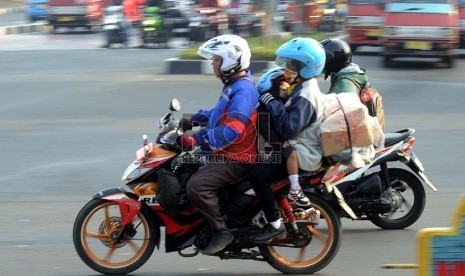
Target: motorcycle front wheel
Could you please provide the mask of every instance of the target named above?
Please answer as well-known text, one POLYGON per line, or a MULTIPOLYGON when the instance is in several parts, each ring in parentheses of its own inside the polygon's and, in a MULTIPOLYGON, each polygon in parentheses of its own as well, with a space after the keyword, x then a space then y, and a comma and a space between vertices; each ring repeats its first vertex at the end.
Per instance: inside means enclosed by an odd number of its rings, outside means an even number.
POLYGON ((411 172, 400 168, 389 168, 388 170, 390 183, 392 183, 396 180, 398 180, 403 184, 398 186, 394 185, 388 192, 398 200, 392 199, 395 202, 401 202, 400 206, 388 213, 380 214, 370 217, 370 221, 377 226, 384 229, 403 229, 415 223, 419 218, 424 210, 426 199, 425 191, 421 181, 411 172))
POLYGON ((305 228, 300 230, 307 232, 310 237, 306 243, 300 245, 289 243, 273 242, 268 245, 260 245, 259 248, 266 261, 274 268, 279 271, 286 274, 312 274, 324 268, 331 262, 338 252, 342 239, 342 230, 340 218, 327 202, 317 196, 310 194, 305 194, 311 200, 311 206, 320 212, 320 217, 317 225, 307 224, 305 228))
POLYGON ((159 228, 156 227, 150 213, 143 208, 131 223, 125 230, 121 238, 117 237, 123 227, 119 207, 116 202, 111 202, 100 199, 93 199, 84 206, 76 217, 73 230, 73 239, 75 248, 82 261, 95 271, 105 274, 118 275, 126 274, 134 271, 141 267, 151 256, 158 240, 159 234, 159 228))

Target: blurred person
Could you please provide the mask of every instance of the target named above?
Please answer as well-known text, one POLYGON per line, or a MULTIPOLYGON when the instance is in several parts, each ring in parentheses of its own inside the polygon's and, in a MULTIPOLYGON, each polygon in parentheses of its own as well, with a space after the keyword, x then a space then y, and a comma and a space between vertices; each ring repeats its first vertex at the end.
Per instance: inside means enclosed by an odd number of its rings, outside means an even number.
MULTIPOLYGON (((320 168, 323 156, 321 143, 319 135, 319 129, 323 115, 323 95, 320 90, 316 77, 320 75, 324 67, 326 56, 322 45, 314 39, 298 37, 290 40, 280 46, 276 52, 277 57, 276 64, 284 69, 291 78, 291 83, 287 89, 288 97, 284 104, 265 87, 259 89, 260 101, 269 113, 276 133, 286 141, 284 149, 292 145, 292 151, 296 151, 298 155, 298 167, 301 172, 312 173, 320 168)), ((288 177, 287 164, 278 158, 272 158, 270 162, 258 163, 251 172, 249 177, 252 185, 259 199, 268 222, 259 233, 251 237, 252 241, 259 244, 266 244, 275 238, 285 235, 285 229, 280 217, 279 208, 271 188, 273 182, 288 177)))
POLYGON ((103 31, 102 33, 104 37, 104 44, 100 47, 105 48, 109 48, 114 41, 121 42, 127 47, 129 43, 129 24, 123 12, 123 9, 121 5, 113 5, 106 8, 105 11, 102 29, 103 31), (117 28, 114 28, 116 24, 117 28))
MULTIPOLYGON (((287 197, 298 205, 305 207, 310 205, 310 202, 303 192, 299 183, 299 175, 298 154, 294 147, 282 138, 276 131, 272 123, 268 120, 268 116, 263 116, 264 119, 260 115, 259 128, 260 134, 264 135, 266 141, 271 145, 278 145, 278 148, 274 147, 274 150, 281 152, 286 161, 286 165, 288 173, 288 177, 290 182, 290 191, 287 197)), ((259 93, 265 90, 272 94, 275 99, 280 101, 285 105, 296 86, 302 81, 298 74, 300 66, 296 61, 289 61, 289 63, 285 69, 279 67, 271 69, 260 77, 258 89, 259 93)), ((263 112, 268 113, 266 106, 262 103, 259 107, 259 113, 263 112)))
POLYGON ((206 152, 212 151, 214 159, 203 166, 190 178, 186 185, 187 196, 206 218, 213 232, 209 245, 201 252, 207 255, 214 254, 224 249, 234 239, 233 234, 229 231, 219 210, 218 193, 221 189, 246 177, 254 165, 256 156, 256 130, 258 95, 253 78, 249 70, 251 52, 246 40, 236 35, 220 35, 209 40, 199 47, 198 54, 203 57, 212 61, 213 70, 216 76, 224 85, 217 104, 211 109, 202 109, 196 114, 189 118, 180 119, 180 127, 184 130, 191 130, 193 125, 206 126, 192 136, 185 134, 181 137, 183 147, 197 145, 206 152))

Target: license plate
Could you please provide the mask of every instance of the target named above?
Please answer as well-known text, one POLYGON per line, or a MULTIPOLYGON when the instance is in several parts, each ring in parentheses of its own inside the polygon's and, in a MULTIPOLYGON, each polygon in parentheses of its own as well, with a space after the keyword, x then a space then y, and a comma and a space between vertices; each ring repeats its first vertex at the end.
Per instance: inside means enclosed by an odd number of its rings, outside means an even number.
POLYGON ((432 44, 430 42, 416 41, 409 41, 404 43, 404 49, 417 50, 429 50, 432 48, 432 44))
POLYGON ((73 21, 76 19, 73 17, 67 16, 69 17, 58 17, 58 18, 57 20, 61 22, 68 22, 73 21))
POLYGON ((414 153, 410 153, 410 157, 412 162, 417 169, 422 172, 424 171, 424 167, 422 163, 419 159, 414 153))
POLYGON ((373 37, 377 37, 381 35, 381 29, 371 29, 373 30, 369 30, 366 32, 366 36, 373 37))
POLYGON ((116 25, 104 25, 103 28, 105 30, 112 30, 120 28, 116 25))

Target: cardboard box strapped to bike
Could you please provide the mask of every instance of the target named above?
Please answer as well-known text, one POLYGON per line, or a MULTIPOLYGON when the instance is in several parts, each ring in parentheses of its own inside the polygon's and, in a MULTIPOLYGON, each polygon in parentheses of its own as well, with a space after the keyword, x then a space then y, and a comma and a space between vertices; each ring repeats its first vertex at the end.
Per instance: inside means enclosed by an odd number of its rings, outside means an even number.
POLYGON ((384 146, 384 135, 381 127, 376 117, 372 117, 368 114, 368 110, 366 106, 362 104, 358 96, 352 93, 342 93, 338 94, 329 94, 325 95, 325 107, 323 120, 321 126, 321 140, 324 156, 328 157, 348 149, 365 147, 374 145, 379 148, 384 146))

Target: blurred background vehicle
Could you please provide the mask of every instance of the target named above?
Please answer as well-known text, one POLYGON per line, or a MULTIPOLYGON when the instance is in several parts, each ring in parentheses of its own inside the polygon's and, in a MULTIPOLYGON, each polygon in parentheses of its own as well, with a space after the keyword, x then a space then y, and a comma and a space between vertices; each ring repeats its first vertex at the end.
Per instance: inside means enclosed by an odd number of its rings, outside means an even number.
POLYGON ((277 18, 281 23, 283 30, 287 32, 305 32, 314 31, 318 30, 323 13, 322 5, 326 4, 328 0, 312 1, 306 1, 302 0, 294 1, 280 1, 277 7, 277 18))
POLYGON ((210 31, 214 33, 212 37, 217 35, 226 33, 228 29, 228 16, 226 10, 227 6, 222 6, 220 1, 214 0, 199 0, 192 8, 192 10, 196 11, 207 18, 210 31))
POLYGON ((400 57, 431 58, 438 59, 444 62, 448 68, 453 67, 457 56, 457 51, 460 39, 459 32, 459 22, 457 6, 455 0, 392 0, 385 4, 384 13, 384 23, 382 39, 384 48, 382 54, 385 67, 390 65, 391 59, 400 57))
POLYGON ((104 45, 101 47, 110 48, 114 44, 121 44, 127 47, 128 45, 128 32, 129 27, 123 13, 123 8, 121 5, 113 6, 113 5, 106 8, 105 9, 102 29, 104 38, 104 45))
POLYGON ((244 10, 240 8, 231 8, 227 10, 228 12, 228 22, 229 30, 231 33, 239 35, 243 37, 257 36, 261 36, 261 31, 262 20, 255 12, 251 11, 244 10))
POLYGON ((26 15, 28 20, 32 22, 34 22, 40 20, 45 20, 47 19, 48 9, 48 4, 49 0, 28 0, 27 2, 27 6, 25 10, 26 15))
POLYGON ((381 46, 381 41, 380 37, 382 32, 381 27, 383 24, 383 20, 384 12, 381 6, 383 0, 348 0, 347 9, 346 25, 347 41, 351 47, 353 52, 356 52, 357 48, 361 46, 381 46))
POLYGON ((347 4, 345 3, 339 3, 335 0, 331 0, 326 3, 321 4, 322 14, 318 29, 322 31, 326 31, 333 32, 344 28, 347 4))
POLYGON ((164 20, 160 12, 160 8, 155 6, 147 6, 144 10, 140 25, 141 35, 141 47, 160 46, 166 47, 168 42, 168 35, 167 30, 164 25, 164 20))
POLYGON ((189 9, 185 9, 181 10, 181 14, 186 18, 187 18, 189 22, 188 26, 189 32, 189 40, 193 42, 203 42, 215 36, 214 30, 212 30, 209 24, 208 17, 198 12, 189 9))
POLYGON ((84 27, 90 30, 101 27, 103 21, 104 9, 111 4, 111 0, 49 0, 49 11, 47 18, 49 24, 53 30, 62 27, 74 28, 75 27, 84 27))
POLYGON ((290 10, 289 4, 291 6, 293 1, 284 0, 280 0, 277 6, 277 14, 275 18, 274 17, 275 21, 279 23, 284 31, 289 32, 291 31, 291 25, 293 14, 290 10))
POLYGON ((458 0, 459 8, 459 15, 460 35, 460 46, 461 48, 465 48, 465 0, 458 0))

